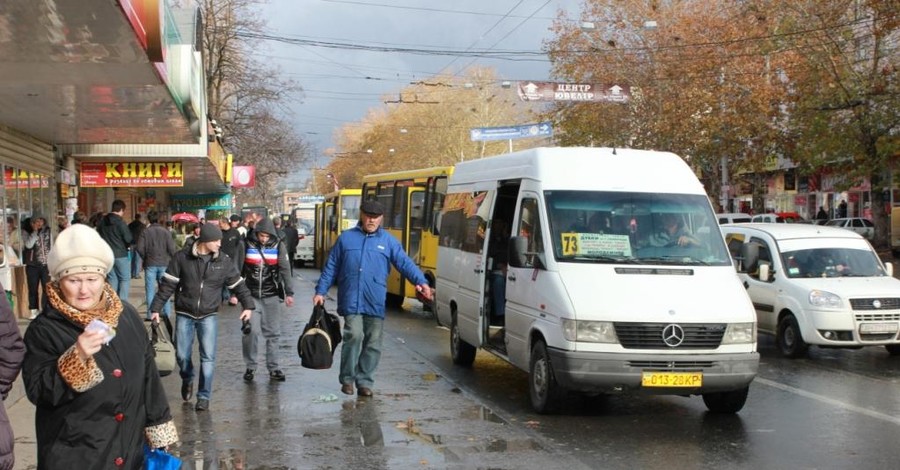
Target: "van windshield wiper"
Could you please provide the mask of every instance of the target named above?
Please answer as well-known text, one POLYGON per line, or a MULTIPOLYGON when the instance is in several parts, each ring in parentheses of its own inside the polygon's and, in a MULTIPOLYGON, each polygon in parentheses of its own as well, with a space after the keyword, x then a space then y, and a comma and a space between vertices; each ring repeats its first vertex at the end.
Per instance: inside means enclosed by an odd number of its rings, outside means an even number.
POLYGON ((564 260, 579 261, 585 261, 609 263, 632 264, 638 264, 639 262, 637 259, 625 257, 619 257, 600 255, 589 255, 591 256, 582 255, 570 258, 564 258, 564 260))
POLYGON ((706 266, 710 265, 709 263, 700 259, 688 256, 680 255, 671 255, 667 256, 649 257, 640 258, 639 261, 643 263, 650 264, 657 263, 655 264, 676 265, 701 265, 706 266))

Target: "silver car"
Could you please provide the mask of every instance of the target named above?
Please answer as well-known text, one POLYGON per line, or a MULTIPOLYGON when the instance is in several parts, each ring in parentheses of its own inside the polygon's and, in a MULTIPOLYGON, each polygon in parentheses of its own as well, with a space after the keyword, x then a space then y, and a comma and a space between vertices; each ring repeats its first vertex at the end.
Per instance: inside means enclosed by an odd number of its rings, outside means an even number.
POLYGON ((851 230, 859 234, 868 239, 871 239, 874 235, 874 225, 870 220, 859 217, 852 217, 848 218, 838 218, 829 220, 825 225, 830 226, 843 228, 851 230))

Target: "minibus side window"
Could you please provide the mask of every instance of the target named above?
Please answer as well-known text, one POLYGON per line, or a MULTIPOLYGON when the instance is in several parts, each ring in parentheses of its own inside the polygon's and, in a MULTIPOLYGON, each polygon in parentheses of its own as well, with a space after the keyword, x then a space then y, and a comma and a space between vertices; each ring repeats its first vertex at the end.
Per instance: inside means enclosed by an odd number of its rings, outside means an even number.
POLYGON ((527 254, 525 267, 542 268, 545 266, 544 259, 544 246, 542 238, 542 230, 537 200, 533 198, 523 198, 521 203, 517 231, 518 236, 528 239, 526 252, 527 254))

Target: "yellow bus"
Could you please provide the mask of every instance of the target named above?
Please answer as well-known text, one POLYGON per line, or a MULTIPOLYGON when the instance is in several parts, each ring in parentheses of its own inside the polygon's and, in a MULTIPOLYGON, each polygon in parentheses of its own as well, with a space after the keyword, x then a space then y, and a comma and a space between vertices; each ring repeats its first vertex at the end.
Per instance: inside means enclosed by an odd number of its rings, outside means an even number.
MULTIPOLYGON (((383 227, 399 240, 407 253, 423 272, 433 288, 436 277, 438 242, 439 217, 447 191, 447 180, 454 170, 452 166, 422 169, 370 175, 364 177, 362 191, 364 200, 374 199, 382 203, 385 208, 383 227)), ((386 301, 389 306, 400 306, 406 297, 415 297, 415 287, 392 268, 387 285, 388 293, 386 301)))
POLYGON ((343 230, 353 227, 358 223, 361 198, 361 189, 342 189, 323 196, 323 201, 315 205, 315 218, 314 261, 317 268, 322 268, 330 250, 343 230))

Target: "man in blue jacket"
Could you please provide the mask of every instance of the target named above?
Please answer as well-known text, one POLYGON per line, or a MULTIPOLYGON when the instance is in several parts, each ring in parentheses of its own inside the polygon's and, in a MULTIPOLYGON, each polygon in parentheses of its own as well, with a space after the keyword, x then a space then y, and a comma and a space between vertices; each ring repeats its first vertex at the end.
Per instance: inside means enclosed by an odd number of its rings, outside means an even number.
POLYGON ((380 228, 383 218, 384 208, 379 202, 370 200, 361 205, 360 220, 357 226, 342 233, 331 250, 316 287, 313 301, 315 305, 323 304, 329 287, 336 281, 338 286, 338 314, 344 317, 343 340, 339 380, 342 386, 341 391, 349 395, 354 393, 354 383, 358 389, 358 395, 366 397, 373 395, 374 373, 380 361, 385 311, 386 283, 391 264, 407 279, 414 283, 417 289, 425 299, 431 300, 432 292, 423 273, 407 255, 396 238, 380 228))

